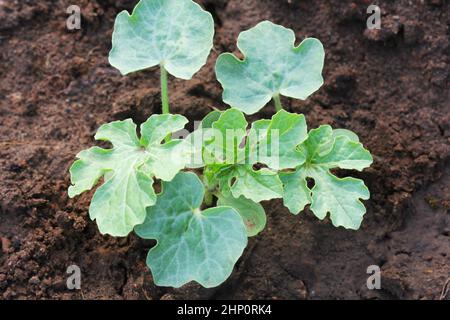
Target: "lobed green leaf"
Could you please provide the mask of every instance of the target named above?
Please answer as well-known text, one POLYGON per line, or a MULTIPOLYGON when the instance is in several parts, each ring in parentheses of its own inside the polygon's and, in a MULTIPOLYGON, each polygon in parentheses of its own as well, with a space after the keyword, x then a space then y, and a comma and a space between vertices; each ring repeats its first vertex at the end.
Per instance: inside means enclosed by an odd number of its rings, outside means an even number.
POLYGON ((246 228, 238 212, 228 206, 219 206, 201 211, 200 207, 204 196, 204 187, 196 174, 180 172, 171 182, 163 182, 162 192, 154 206, 147 209, 147 217, 142 225, 136 226, 135 231, 141 237, 147 239, 157 239, 157 245, 149 251, 147 258, 147 264, 151 270, 156 284, 162 286, 179 287, 191 281, 195 281, 208 288, 217 286, 228 278, 234 266, 247 244, 247 235, 246 228))
POLYGON ((75 161, 70 170, 72 184, 68 191, 69 197, 73 197, 93 188, 101 177, 104 177, 104 182, 95 192, 90 205, 89 212, 91 219, 96 221, 101 233, 116 236, 125 236, 133 230, 134 226, 143 222, 146 214, 145 209, 155 203, 156 196, 152 186, 154 177, 167 181, 171 180, 184 167, 188 159, 186 147, 182 140, 173 140, 169 143, 160 144, 166 135, 183 128, 187 121, 183 116, 175 115, 152 115, 146 122, 141 125, 141 138, 139 139, 136 133, 136 126, 130 119, 108 123, 100 127, 95 137, 98 140, 108 141, 114 146, 110 149, 104 149, 96 147, 81 151, 76 157, 80 159, 75 161))
POLYGON ((369 191, 362 180, 350 177, 344 178, 339 178, 333 175, 329 170, 335 168, 362 170, 370 165, 373 160, 369 152, 359 143, 356 135, 349 130, 332 130, 331 126, 326 125, 310 131, 307 140, 299 146, 299 151, 305 155, 306 162, 294 171, 281 173, 280 177, 284 186, 284 193, 283 200, 285 205, 293 214, 298 214, 307 204, 311 204, 311 211, 320 219, 324 219, 329 211, 333 225, 355 230, 359 228, 366 210, 360 199, 367 200, 370 196, 369 191), (308 188, 307 178, 313 179, 314 187, 308 188))
POLYGON ((204 10, 196 3, 190 0, 140 0, 134 9, 131 16, 126 10, 118 14, 115 21, 112 39, 112 48, 109 55, 109 63, 125 75, 129 73, 159 65, 163 65, 168 72, 176 77, 183 79, 190 79, 205 63, 213 45, 214 23, 211 14, 204 10))
POLYGON ((271 120, 259 120, 253 123, 252 128, 249 134, 249 138, 247 142, 247 146, 249 150, 249 157, 252 159, 251 163, 261 163, 265 164, 272 169, 279 170, 289 168, 294 168, 305 162, 305 158, 303 154, 297 150, 297 146, 307 139, 307 129, 305 116, 280 110, 273 116, 271 120))
POLYGON ((248 114, 253 114, 262 108, 275 96, 280 94, 285 96, 303 100, 320 88, 323 83, 322 72, 324 61, 324 50, 320 41, 313 38, 304 39, 299 46, 295 47, 295 35, 293 31, 268 21, 263 21, 254 27, 241 33, 238 38, 237 45, 239 49, 246 58, 242 61, 232 54, 226 53, 220 55, 216 64, 216 75, 223 88, 223 98, 224 102, 248 114))

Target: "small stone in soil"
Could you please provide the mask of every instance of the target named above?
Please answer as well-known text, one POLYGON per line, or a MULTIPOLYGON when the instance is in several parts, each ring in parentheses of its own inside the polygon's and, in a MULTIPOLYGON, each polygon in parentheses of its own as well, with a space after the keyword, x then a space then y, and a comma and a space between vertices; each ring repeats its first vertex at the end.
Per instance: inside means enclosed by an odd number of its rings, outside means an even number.
POLYGON ((0 239, 1 244, 2 252, 6 254, 9 251, 11 242, 8 238, 4 237, 1 237, 0 239))
POLYGON ((34 276, 30 278, 28 282, 30 283, 28 284, 34 285, 38 285, 40 282, 39 278, 36 276, 34 276))

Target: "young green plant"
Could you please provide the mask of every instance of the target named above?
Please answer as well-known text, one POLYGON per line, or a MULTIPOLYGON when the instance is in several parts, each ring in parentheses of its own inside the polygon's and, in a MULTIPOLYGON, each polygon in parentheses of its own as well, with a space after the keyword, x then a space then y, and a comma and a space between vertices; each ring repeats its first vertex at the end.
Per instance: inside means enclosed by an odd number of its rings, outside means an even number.
POLYGON ((200 127, 184 139, 164 139, 169 135, 184 128, 188 120, 183 116, 169 114, 167 72, 182 79, 190 79, 204 64, 212 46, 213 24, 211 16, 191 0, 141 0, 130 15, 125 11, 117 16, 113 36, 113 47, 108 60, 124 74, 160 65, 163 115, 152 115, 140 127, 138 136, 136 124, 130 119, 108 123, 100 127, 94 138, 112 143, 109 149, 94 147, 80 152, 70 170, 72 184, 69 188, 69 196, 73 197, 95 187, 102 178, 103 183, 96 189, 89 208, 90 218, 96 220, 100 233, 126 237, 133 229, 141 238, 154 239, 158 242, 147 254, 147 264, 157 285, 179 287, 193 280, 205 287, 216 287, 228 278, 247 244, 247 238, 259 234, 266 226, 266 214, 260 202, 280 198, 293 214, 298 214, 307 204, 320 220, 329 213, 333 225, 358 230, 365 210, 360 199, 368 199, 370 193, 362 180, 351 178, 338 178, 330 171, 336 168, 361 170, 370 165, 373 159, 354 133, 343 129, 333 129, 327 125, 308 131, 305 116, 282 110, 280 95, 305 99, 322 85, 323 47, 317 39, 306 39, 298 47, 294 46, 295 37, 293 31, 266 21, 239 35, 238 46, 246 57, 243 61, 228 53, 220 55, 216 65, 217 77, 224 89, 223 100, 234 107, 225 111, 213 111, 202 120, 200 127), (271 119, 260 119, 249 125, 243 112, 253 114, 267 104, 273 98, 277 111, 271 119), (192 172, 182 172, 186 168, 204 169, 201 178, 192 172), (153 186, 156 179, 161 180, 161 192, 157 195, 153 186), (308 184, 309 178, 314 180, 314 187, 308 184))

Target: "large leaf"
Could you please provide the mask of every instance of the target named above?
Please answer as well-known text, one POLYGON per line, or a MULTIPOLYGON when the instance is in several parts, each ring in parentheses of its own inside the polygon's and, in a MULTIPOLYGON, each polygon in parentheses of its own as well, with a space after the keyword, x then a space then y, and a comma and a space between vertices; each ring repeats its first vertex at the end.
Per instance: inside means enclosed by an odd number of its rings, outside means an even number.
POLYGON ((117 121, 106 124, 100 127, 95 137, 96 139, 111 142, 114 148, 106 149, 95 147, 81 151, 76 157, 80 159, 75 161, 70 170, 72 186, 68 190, 69 197, 73 197, 93 188, 101 177, 104 177, 104 183, 94 193, 89 210, 91 219, 96 221, 101 233, 116 236, 125 236, 132 230, 134 226, 143 222, 146 214, 145 208, 155 203, 156 197, 152 186, 154 177, 167 181, 172 179, 185 165, 187 159, 186 155, 186 148, 182 140, 173 140, 169 143, 161 144, 161 142, 167 134, 182 129, 187 122, 185 117, 177 115, 152 115, 146 122, 141 125, 141 139, 137 137, 136 126, 131 120, 117 121))
POLYGON ((224 90, 223 95, 223 100, 230 105, 239 109, 248 114, 252 114, 258 111, 275 96, 280 94, 286 96, 299 99, 305 99, 323 85, 322 71, 324 62, 324 50, 320 41, 313 38, 304 39, 299 46, 295 47, 295 35, 293 31, 267 21, 263 21, 254 27, 240 34, 237 44, 245 59, 241 60, 229 53, 221 54, 216 62, 216 75, 224 90))
POLYGON ((213 44, 214 24, 211 14, 205 11, 197 4, 190 0, 142 0, 136 5, 131 16, 127 11, 123 11, 117 15, 112 38, 112 47, 109 57, 110 64, 119 69, 122 74, 126 74, 158 65, 163 65, 166 70, 177 78, 190 79, 205 63, 213 44))
POLYGON ((252 201, 242 196, 238 198, 235 198, 231 196, 219 196, 217 203, 220 206, 229 206, 235 209, 241 216, 246 226, 247 230, 247 236, 251 237, 256 235, 264 229, 266 224, 266 215, 264 209, 261 204, 252 201))
POLYGON ((249 157, 253 160, 249 163, 259 162, 265 164, 269 167, 276 170, 290 168, 294 168, 302 164, 305 160, 304 155, 297 150, 297 146, 307 138, 307 129, 305 116, 280 110, 273 116, 271 120, 259 120, 253 123, 247 143, 249 149, 249 157))
POLYGON ((360 199, 367 200, 370 196, 369 191, 362 180, 350 177, 340 178, 333 175, 329 170, 335 168, 362 170, 372 164, 372 156, 358 141, 353 133, 347 130, 334 132, 330 126, 325 125, 310 131, 308 138, 298 149, 306 156, 306 162, 293 172, 281 173, 280 177, 284 185, 284 203, 292 213, 297 214, 308 204, 315 215, 320 219, 324 219, 329 211, 333 225, 355 230, 359 228, 366 210, 360 199), (309 188, 307 178, 313 179, 315 187, 309 188))
POLYGON ((204 188, 201 182, 195 174, 181 172, 170 182, 164 182, 162 192, 158 197, 156 205, 147 209, 147 216, 144 223, 135 228, 136 233, 141 237, 147 239, 157 239, 157 245, 149 251, 147 258, 147 264, 151 270, 156 284, 162 286, 179 287, 191 281, 195 281, 208 288, 216 286, 225 281, 231 273, 235 263, 241 255, 247 243, 246 229, 242 219, 234 209, 228 206, 221 206, 200 211, 200 207, 204 196, 204 188))

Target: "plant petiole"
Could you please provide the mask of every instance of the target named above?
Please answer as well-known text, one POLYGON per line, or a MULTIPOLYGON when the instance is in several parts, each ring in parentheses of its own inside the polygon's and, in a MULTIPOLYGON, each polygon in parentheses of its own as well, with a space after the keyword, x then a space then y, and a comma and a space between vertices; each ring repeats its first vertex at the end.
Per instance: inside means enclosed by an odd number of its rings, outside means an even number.
POLYGON ((160 65, 160 71, 161 91, 162 111, 163 114, 167 114, 170 112, 169 109, 168 85, 168 77, 167 72, 163 64, 160 65))
POLYGON ((281 103, 280 95, 278 93, 274 95, 273 98, 275 105, 275 106, 277 112, 283 109, 283 107, 281 103))
MULTIPOLYGON (((170 112, 169 104, 168 87, 168 76, 167 71, 162 63, 160 66, 160 72, 161 92, 162 112, 162 114, 169 114, 170 112)), ((165 137, 165 142, 170 142, 171 138, 171 137, 170 133, 169 135, 165 137)))
POLYGON ((211 192, 207 189, 205 191, 205 195, 204 200, 206 207, 212 207, 213 203, 213 193, 211 192))

